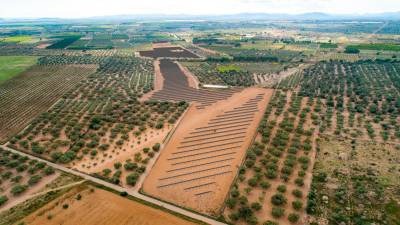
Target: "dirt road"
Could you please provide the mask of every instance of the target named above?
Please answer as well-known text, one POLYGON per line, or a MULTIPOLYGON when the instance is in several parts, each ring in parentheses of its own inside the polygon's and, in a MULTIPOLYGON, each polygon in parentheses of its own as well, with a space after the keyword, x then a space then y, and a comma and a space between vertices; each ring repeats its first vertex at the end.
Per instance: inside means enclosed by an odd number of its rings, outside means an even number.
POLYGON ((146 201, 164 208, 178 213, 192 218, 206 223, 214 225, 223 225, 224 223, 215 220, 186 210, 164 202, 158 200, 141 194, 135 189, 135 190, 130 189, 121 187, 91 176, 78 171, 67 168, 61 165, 56 164, 40 158, 15 150, 3 145, 2 148, 8 151, 29 157, 31 159, 35 159, 41 162, 44 162, 58 170, 78 176, 90 181, 100 184, 104 186, 112 189, 119 192, 126 192, 130 195, 140 199, 146 201))

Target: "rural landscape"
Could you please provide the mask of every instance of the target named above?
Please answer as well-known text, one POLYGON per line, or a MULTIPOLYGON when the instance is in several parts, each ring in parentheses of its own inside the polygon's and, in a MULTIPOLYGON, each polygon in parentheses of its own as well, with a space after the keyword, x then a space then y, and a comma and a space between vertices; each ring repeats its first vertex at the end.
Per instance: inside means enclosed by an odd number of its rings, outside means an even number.
POLYGON ((0 225, 96 225, 100 224, 127 225, 206 225, 400 225, 400 13, 331 14, 325 13, 244 13, 215 15, 162 14, 60 18, 56 17, 10 18, 0 15, 0 225))

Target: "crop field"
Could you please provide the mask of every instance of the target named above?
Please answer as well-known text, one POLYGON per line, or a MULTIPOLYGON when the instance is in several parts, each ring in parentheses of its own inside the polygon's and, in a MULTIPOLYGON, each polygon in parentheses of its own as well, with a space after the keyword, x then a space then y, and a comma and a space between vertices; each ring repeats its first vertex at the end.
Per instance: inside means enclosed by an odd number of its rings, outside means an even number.
POLYGON ((9 79, 17 75, 36 63, 37 59, 36 57, 24 56, 0 56, 0 84, 9 79))
POLYGON ((154 48, 153 50, 149 51, 140 51, 140 55, 144 57, 159 58, 199 58, 199 56, 198 56, 184 48, 180 47, 160 47, 158 48, 154 48))
POLYGON ((389 44, 383 43, 385 44, 368 44, 352 45, 348 46, 351 47, 361 50, 375 50, 392 51, 400 51, 400 44, 389 44))
POLYGON ((146 178, 143 188, 144 192, 170 202, 210 215, 218 216, 226 195, 244 156, 245 151, 252 141, 258 124, 261 119, 265 105, 269 100, 272 90, 249 88, 235 94, 225 100, 221 100, 209 106, 200 109, 194 105, 188 111, 170 140, 165 147, 156 163, 146 178))
POLYGON ((281 61, 286 62, 295 60, 304 57, 304 53, 300 51, 296 51, 279 49, 268 49, 264 50, 254 49, 248 49, 239 47, 235 47, 223 45, 213 45, 209 46, 201 46, 209 49, 219 52, 227 54, 233 57, 235 61, 240 61, 244 62, 248 61, 269 62, 277 62, 281 61))
POLYGON ((73 189, 39 209, 22 220, 25 224, 40 225, 56 225, 61 224, 70 225, 83 224, 87 225, 110 224, 143 225, 142 224, 162 225, 166 224, 187 225, 197 224, 159 210, 119 196, 113 193, 87 185, 82 185, 73 189))
POLYGON ((40 59, 41 64, 62 64, 70 62, 99 62, 99 67, 96 72, 68 92, 49 110, 38 117, 22 132, 10 140, 10 144, 17 149, 41 156, 54 161, 95 175, 113 183, 117 184, 134 186, 138 177, 145 171, 147 162, 156 154, 163 139, 188 105, 183 102, 176 103, 162 102, 147 102, 141 103, 137 100, 142 94, 151 90, 153 86, 153 64, 148 60, 130 57, 90 57, 79 61, 77 57, 49 57, 40 59))
POLYGON ((57 66, 42 66, 38 65, 32 67, 28 70, 13 78, 8 80, 1 84, 1 88, 0 109, 0 141, 4 142, 29 124, 36 116, 45 111, 59 99, 63 95, 83 79, 95 71, 96 66, 92 65, 57 66))
POLYGON ((13 36, 5 38, 1 38, 0 41, 1 42, 9 42, 14 43, 25 42, 29 42, 33 39, 32 38, 31 36, 26 36, 23 35, 19 36, 13 36))
POLYGON ((46 48, 48 49, 64 49, 68 47, 68 46, 76 41, 77 41, 82 37, 78 35, 74 36, 56 36, 57 39, 60 39, 51 45, 46 48))

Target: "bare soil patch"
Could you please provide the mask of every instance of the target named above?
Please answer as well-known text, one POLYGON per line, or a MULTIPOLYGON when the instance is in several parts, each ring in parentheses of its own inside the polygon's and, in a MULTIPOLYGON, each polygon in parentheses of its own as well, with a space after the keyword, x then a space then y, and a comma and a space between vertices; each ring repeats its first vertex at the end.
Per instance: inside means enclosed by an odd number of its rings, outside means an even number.
POLYGON ((218 215, 231 184, 244 157, 246 150, 255 137, 255 133, 269 99, 272 94, 272 90, 257 88, 247 88, 224 100, 219 101, 203 108, 191 107, 183 119, 170 140, 166 145, 157 161, 145 181, 143 187, 144 192, 161 199, 213 216, 218 215))
POLYGON ((56 225, 62 224, 67 225, 85 224, 86 225, 111 224, 140 225, 146 224, 159 225, 164 225, 168 224, 181 225, 194 224, 160 210, 149 207, 127 199, 101 189, 96 189, 85 186, 74 189, 44 206, 36 212, 30 215, 23 220, 25 224, 56 225), (77 199, 79 194, 80 200, 77 199), (64 208, 66 204, 68 207, 64 208))

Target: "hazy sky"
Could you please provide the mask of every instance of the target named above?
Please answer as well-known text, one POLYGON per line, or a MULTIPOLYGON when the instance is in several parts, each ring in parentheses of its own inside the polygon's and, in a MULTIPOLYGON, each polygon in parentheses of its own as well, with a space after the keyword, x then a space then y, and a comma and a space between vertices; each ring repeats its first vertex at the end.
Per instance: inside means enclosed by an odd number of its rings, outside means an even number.
POLYGON ((0 0, 0 18, 19 17, 55 17, 72 18, 110 15, 133 14, 151 14, 155 13, 172 14, 229 14, 245 12, 286 13, 294 14, 308 12, 346 13, 356 14, 395 11, 400 11, 400 0, 0 0))

